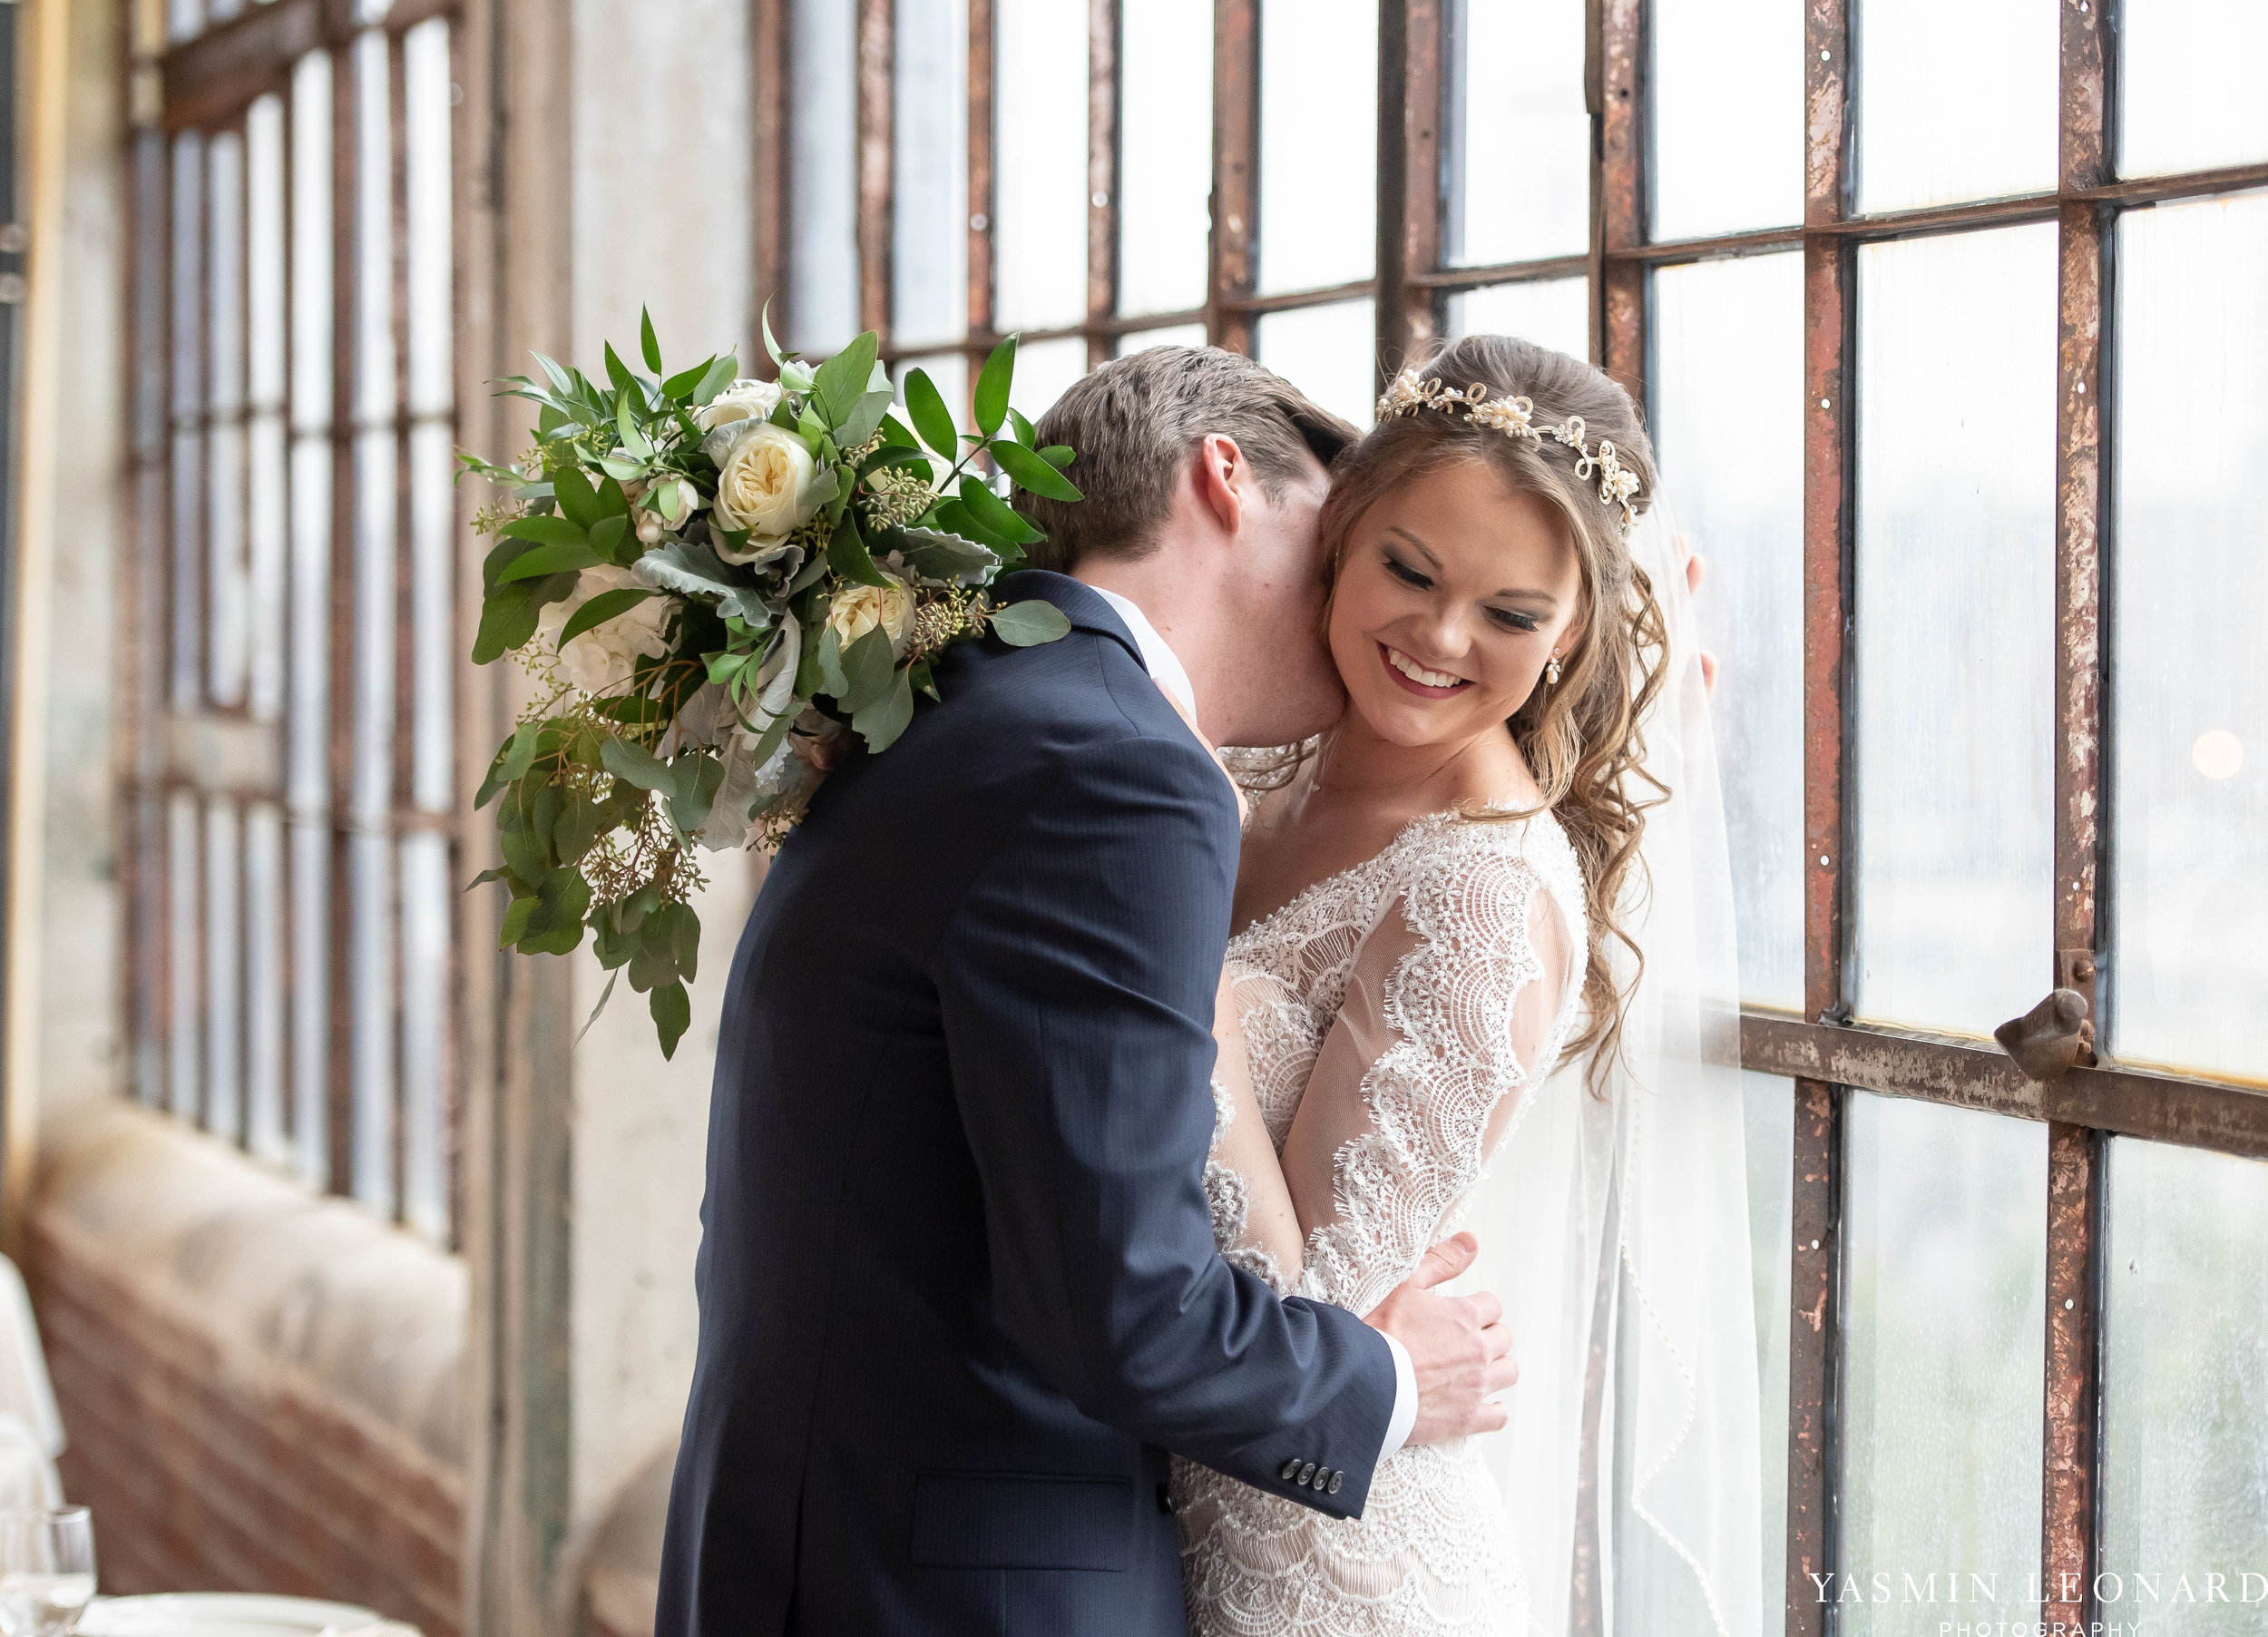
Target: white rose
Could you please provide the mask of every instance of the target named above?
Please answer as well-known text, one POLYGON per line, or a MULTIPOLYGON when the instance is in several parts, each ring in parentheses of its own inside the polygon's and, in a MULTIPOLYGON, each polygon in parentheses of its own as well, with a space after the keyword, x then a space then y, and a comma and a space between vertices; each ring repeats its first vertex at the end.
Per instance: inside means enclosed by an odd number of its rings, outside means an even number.
POLYGON ((832 483, 823 485, 816 463, 798 435, 767 423, 750 421, 719 458, 719 472, 712 515, 722 528, 748 531, 751 538, 738 554, 718 542, 718 554, 726 563, 745 563, 778 544, 816 513, 832 483))
POLYGON ((901 654, 912 625, 915 598, 907 587, 894 581, 889 586, 854 584, 838 591, 829 603, 825 623, 837 634, 839 649, 846 652, 860 638, 878 627, 886 632, 894 654, 901 654))
POLYGON ((781 388, 777 383, 750 379, 735 380, 723 393, 696 413, 697 424, 704 433, 730 423, 745 420, 762 420, 770 415, 781 399, 781 388))
MULTIPOLYGON (((574 638, 559 651, 562 674, 576 687, 595 695, 620 690, 631 683, 638 657, 660 657, 667 652, 664 634, 671 606, 670 599, 655 595, 574 638)), ((559 633, 582 605, 602 593, 622 588, 647 589, 625 568, 605 565, 582 570, 574 591, 567 600, 545 605, 539 614, 538 642, 556 649, 559 633)))

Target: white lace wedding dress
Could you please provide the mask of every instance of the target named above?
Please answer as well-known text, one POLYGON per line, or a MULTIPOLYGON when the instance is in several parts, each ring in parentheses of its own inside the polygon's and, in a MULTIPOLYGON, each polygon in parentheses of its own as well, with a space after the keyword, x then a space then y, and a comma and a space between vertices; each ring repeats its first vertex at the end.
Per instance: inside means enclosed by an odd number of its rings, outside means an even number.
MULTIPOLYGON (((1587 933, 1578 859, 1552 818, 1465 819, 1443 813, 1417 819, 1370 860, 1317 883, 1231 940, 1227 967, 1243 1051, 1225 1018, 1215 1152, 1206 1183, 1223 1253, 1286 1289, 1364 1313, 1414 1271, 1424 1251, 1449 1232, 1554 1064, 1578 1007, 1587 933), (1254 1229, 1254 1199, 1287 1187, 1313 1220, 1295 1279, 1254 1229), (1228 1144, 1241 1112, 1264 1122, 1284 1172, 1228 1144)), ((1524 1637, 1530 1629, 1528 1582, 1500 1490, 1470 1440, 1398 1450, 1378 1467, 1362 1518, 1338 1521, 1178 1459, 1172 1490, 1183 1529, 1185 1588, 1192 1637, 1524 1637)))

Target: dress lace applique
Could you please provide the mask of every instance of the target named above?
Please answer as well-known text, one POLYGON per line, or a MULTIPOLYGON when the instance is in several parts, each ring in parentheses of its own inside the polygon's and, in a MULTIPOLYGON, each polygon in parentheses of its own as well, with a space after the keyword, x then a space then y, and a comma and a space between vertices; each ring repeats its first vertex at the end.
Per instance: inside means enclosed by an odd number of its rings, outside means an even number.
MULTIPOLYGON (((1580 871, 1566 837, 1547 815, 1522 821, 1467 821, 1442 814, 1416 821, 1372 859, 1315 885, 1231 941, 1229 971, 1262 1117, 1279 1152, 1367 949, 1383 968, 1379 1049, 1359 1060, 1362 1130, 1336 1148, 1329 1183, 1334 1215, 1308 1236, 1297 1291, 1363 1313, 1412 1272, 1425 1250, 1452 1230, 1487 1165, 1531 1104, 1519 1093, 1548 1077, 1573 1023, 1585 936, 1580 871), (1531 917, 1546 896, 1559 916, 1569 969, 1548 973, 1531 917), (1520 996, 1548 975, 1559 979, 1558 1003, 1540 1017, 1519 1012, 1520 996)), ((1501 1496, 1473 1448, 1462 1442, 1400 1449, 1378 1466, 1362 1518, 1339 1521, 1178 1459, 1172 1484, 1184 1534, 1184 1577, 1192 1637, 1526 1637, 1529 1593, 1501 1496)), ((1210 1164, 1205 1180, 1219 1244, 1232 1247, 1245 1226, 1246 1190, 1231 1167, 1210 1164)), ((1217 1086, 1218 1129, 1226 1130, 1234 1111, 1217 1086)))

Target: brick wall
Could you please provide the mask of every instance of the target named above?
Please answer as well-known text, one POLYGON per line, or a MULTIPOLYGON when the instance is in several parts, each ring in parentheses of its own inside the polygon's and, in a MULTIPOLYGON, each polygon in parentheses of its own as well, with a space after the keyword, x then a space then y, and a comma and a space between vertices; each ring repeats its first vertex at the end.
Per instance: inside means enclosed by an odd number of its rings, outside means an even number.
MULTIPOLYGON (((267 1591, 359 1603, 440 1637, 460 1631, 463 1477, 440 1436, 419 1437, 416 1415, 389 1415, 386 1393, 371 1388, 369 1336, 323 1345, 322 1332, 389 1316, 369 1289, 391 1263, 438 1256, 376 1224, 334 1218, 345 1206, 274 1190, 291 1188, 233 1154, 137 1112, 122 1142, 114 1135, 48 1171, 28 1233, 26 1269, 69 1446, 60 1463, 67 1495, 93 1507, 104 1593, 202 1590, 267 1591), (118 1205, 164 1190, 150 1175, 185 1163, 203 1169, 179 1201, 159 1201, 122 1225, 118 1205), (337 1245, 375 1236, 378 1249, 308 1260, 312 1221, 337 1245), (269 1270, 260 1240, 280 1233, 291 1241, 280 1270, 269 1270), (343 1289, 327 1289, 342 1260, 360 1269, 343 1289), (225 1169, 247 1172, 234 1207, 225 1169)), ((391 1360, 393 1377, 432 1373, 435 1350, 406 1346, 391 1360)), ((435 1316, 462 1338, 462 1314, 435 1316)))

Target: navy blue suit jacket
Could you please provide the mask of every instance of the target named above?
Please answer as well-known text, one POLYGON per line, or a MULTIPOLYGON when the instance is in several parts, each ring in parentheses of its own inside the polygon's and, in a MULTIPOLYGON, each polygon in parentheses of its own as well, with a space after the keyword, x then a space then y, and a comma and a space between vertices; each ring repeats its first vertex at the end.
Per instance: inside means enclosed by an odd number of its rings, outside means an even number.
POLYGON ((1052 601, 1074 624, 1062 642, 1018 651, 991 639, 954 646, 938 667, 940 692, 892 749, 838 769, 774 863, 740 942, 726 994, 711 1113, 698 1360, 670 1505, 658 1637, 999 1632, 1154 1637, 1184 1632, 1176 1525, 1166 1506, 1168 1449, 1334 1515, 1359 1514, 1393 1404, 1395 1372, 1384 1339, 1344 1309, 1276 1296, 1217 1256, 1200 1178, 1213 1128, 1211 1015, 1228 927, 1239 831, 1227 784, 1148 675, 1125 626, 1093 591, 1061 575, 1023 572, 1002 593, 1052 601), (1293 1483, 1307 1465, 1345 1475, 1335 1495, 1293 1483))

